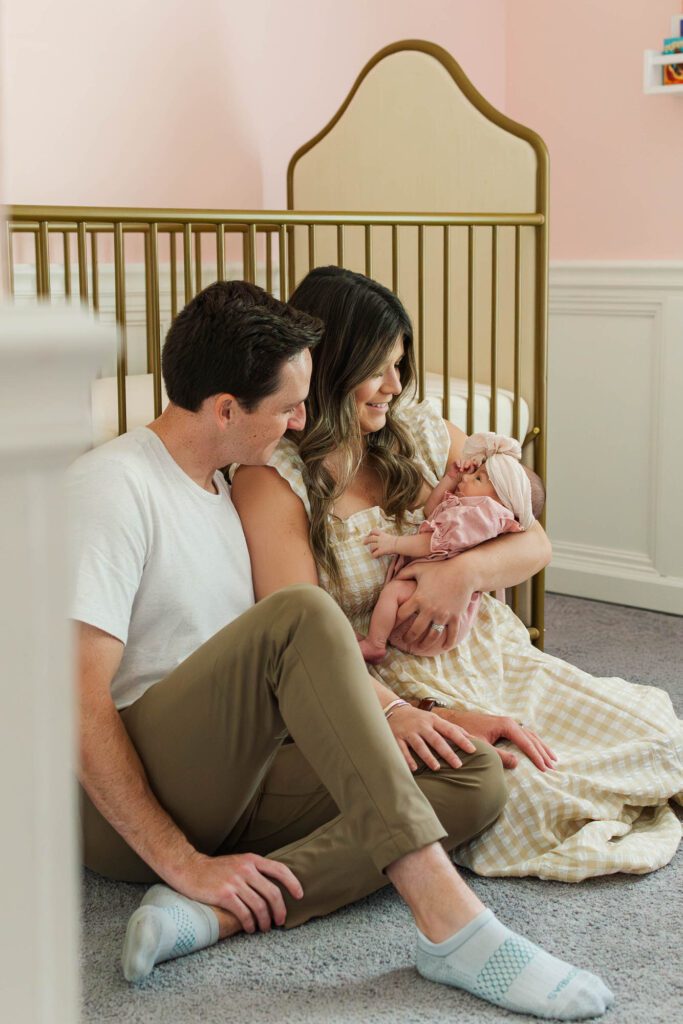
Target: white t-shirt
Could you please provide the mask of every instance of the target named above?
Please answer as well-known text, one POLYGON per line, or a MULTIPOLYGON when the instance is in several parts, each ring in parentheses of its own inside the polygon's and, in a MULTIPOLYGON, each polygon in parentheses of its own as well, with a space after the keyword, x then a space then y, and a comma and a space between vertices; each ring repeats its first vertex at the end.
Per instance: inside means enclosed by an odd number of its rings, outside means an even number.
POLYGON ((217 495, 204 490, 179 467, 155 432, 141 426, 79 457, 67 473, 74 582, 69 616, 98 628, 121 640, 125 645, 122 661, 110 687, 113 700, 119 710, 131 704, 218 631, 254 604, 250 562, 243 530, 222 474, 214 474, 217 495))

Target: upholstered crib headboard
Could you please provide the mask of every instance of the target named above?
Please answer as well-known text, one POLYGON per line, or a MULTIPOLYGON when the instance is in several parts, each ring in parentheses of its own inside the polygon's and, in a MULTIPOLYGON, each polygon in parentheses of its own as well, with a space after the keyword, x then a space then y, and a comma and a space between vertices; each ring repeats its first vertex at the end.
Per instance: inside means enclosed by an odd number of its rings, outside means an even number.
MULTIPOLYGON (((449 228, 446 255, 443 227, 425 228, 422 239, 424 274, 423 311, 419 311, 419 233, 416 227, 389 228, 375 227, 372 242, 372 275, 399 292, 416 325, 428 372, 444 372, 444 283, 447 275, 450 291, 447 314, 449 375, 468 378, 468 346, 473 357, 475 382, 490 385, 493 368, 498 385, 514 392, 516 383, 530 410, 530 428, 538 427, 545 436, 544 407, 546 325, 548 152, 539 136, 496 111, 477 91, 453 58, 438 45, 410 40, 386 47, 366 64, 338 112, 323 129, 292 156, 288 171, 288 207, 293 210, 330 211, 414 212, 492 216, 499 223, 449 228), (509 224, 504 217, 517 214, 538 214, 542 222, 533 226, 509 224), (493 316, 495 312, 495 352, 492 356, 493 316), (516 313, 519 333, 517 352, 515 346, 516 313)), ((339 262, 335 229, 318 228, 314 261, 303 229, 298 229, 290 273, 293 285, 310 266, 339 262)), ((362 229, 346 228, 344 264, 357 270, 367 269, 367 249, 362 229)))

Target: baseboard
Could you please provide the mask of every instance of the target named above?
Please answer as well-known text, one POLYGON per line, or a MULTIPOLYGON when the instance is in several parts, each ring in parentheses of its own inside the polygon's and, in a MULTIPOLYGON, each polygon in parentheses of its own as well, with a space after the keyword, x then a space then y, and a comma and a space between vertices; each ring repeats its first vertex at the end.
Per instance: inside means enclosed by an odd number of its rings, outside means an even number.
POLYGON ((553 562, 546 570, 546 589, 557 593, 643 608, 683 616, 683 578, 660 575, 646 555, 616 549, 596 547, 557 540, 553 545, 553 562))

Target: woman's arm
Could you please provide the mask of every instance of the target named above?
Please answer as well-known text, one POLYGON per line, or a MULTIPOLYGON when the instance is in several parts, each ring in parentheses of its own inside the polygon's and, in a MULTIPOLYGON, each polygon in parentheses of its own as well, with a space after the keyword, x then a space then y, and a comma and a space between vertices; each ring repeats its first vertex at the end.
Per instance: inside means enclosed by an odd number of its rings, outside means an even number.
POLYGON ((250 555, 255 596, 257 601, 286 586, 302 583, 319 584, 317 569, 309 541, 309 525, 306 511, 301 500, 274 468, 265 466, 240 466, 236 472, 233 481, 231 495, 241 520, 250 555))
MULTIPOLYGON (((413 597, 400 608, 398 617, 402 621, 416 615, 402 638, 413 652, 419 654, 432 654, 452 648, 457 630, 457 618, 467 607, 474 592, 491 591, 517 585, 543 569, 550 561, 551 545, 541 525, 535 522, 528 531, 501 536, 478 546, 445 563, 410 565, 400 572, 399 578, 416 579, 417 586, 413 597), (439 634, 430 628, 433 622, 446 625, 446 630, 439 634)), ((449 463, 460 460, 466 435, 451 423, 445 421, 451 440, 449 463)))

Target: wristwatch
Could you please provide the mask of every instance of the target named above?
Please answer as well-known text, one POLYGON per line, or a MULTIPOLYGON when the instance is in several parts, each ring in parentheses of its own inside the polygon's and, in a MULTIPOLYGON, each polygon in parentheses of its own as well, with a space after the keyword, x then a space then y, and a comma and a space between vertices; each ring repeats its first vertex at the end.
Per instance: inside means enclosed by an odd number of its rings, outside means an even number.
POLYGON ((432 711, 434 707, 443 707, 447 706, 444 703, 432 698, 423 698, 418 702, 417 707, 420 710, 428 711, 432 711))

